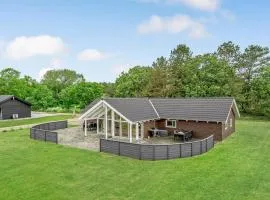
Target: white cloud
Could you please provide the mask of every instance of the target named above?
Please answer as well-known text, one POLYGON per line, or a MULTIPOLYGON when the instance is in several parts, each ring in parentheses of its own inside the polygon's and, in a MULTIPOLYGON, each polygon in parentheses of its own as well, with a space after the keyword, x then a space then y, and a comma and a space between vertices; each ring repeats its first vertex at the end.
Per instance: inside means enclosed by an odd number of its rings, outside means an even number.
POLYGON ((86 49, 84 50, 79 53, 78 52, 77 58, 78 60, 83 61, 94 61, 101 60, 107 57, 106 56, 104 53, 103 53, 95 49, 86 49))
POLYGON ((52 59, 50 63, 50 66, 53 67, 58 67, 56 68, 63 66, 63 61, 61 59, 55 58, 56 59, 52 59))
POLYGON ((188 32, 189 37, 198 39, 201 38, 208 36, 209 34, 206 30, 204 24, 198 21, 193 19, 187 15, 178 15, 170 17, 161 17, 156 15, 149 17, 151 18, 147 20, 138 25, 137 30, 140 34, 146 34, 164 32, 174 34, 186 31, 187 32, 188 32))
POLYGON ((205 11, 215 11, 219 9, 220 5, 220 0, 168 0, 169 2, 173 2, 178 3, 176 2, 182 3, 187 6, 205 11))
POLYGON ((0 57, 4 54, 4 50, 5 42, 1 40, 0 41, 0 57))
POLYGON ((65 46, 63 40, 59 37, 55 37, 47 35, 41 35, 39 36, 33 36, 29 37, 23 36, 15 38, 15 39, 8 43, 5 52, 8 58, 16 60, 22 59, 34 56, 41 55, 54 55, 62 53, 65 51, 65 46))
POLYGON ((158 3, 175 4, 182 4, 192 8, 199 9, 205 11, 212 12, 218 10, 220 6, 220 0, 137 0, 138 2, 147 3, 158 3))
POLYGON ((40 81, 46 73, 47 72, 51 70, 52 70, 56 69, 52 67, 48 67, 46 68, 42 68, 39 72, 38 77, 38 81, 40 81))
POLYGON ((111 68, 111 70, 114 76, 117 77, 123 72, 128 72, 128 70, 134 66, 136 65, 127 64, 123 64, 125 65, 116 65, 111 68))
POLYGON ((55 58, 51 60, 48 66, 50 67, 44 67, 39 71, 37 80, 40 81, 46 73, 47 72, 51 70, 61 69, 63 67, 64 63, 64 61, 60 59, 56 58, 55 58))

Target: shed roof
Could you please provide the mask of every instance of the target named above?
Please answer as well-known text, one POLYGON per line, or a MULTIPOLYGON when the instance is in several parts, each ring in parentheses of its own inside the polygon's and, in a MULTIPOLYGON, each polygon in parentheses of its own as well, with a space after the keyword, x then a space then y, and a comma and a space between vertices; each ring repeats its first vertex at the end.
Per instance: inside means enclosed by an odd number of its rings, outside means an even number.
MULTIPOLYGON (((220 98, 107 98, 101 99, 104 101, 128 119, 133 122, 149 120, 156 119, 171 119, 186 120, 218 122, 225 122, 231 109, 233 109, 236 116, 239 116, 239 112, 236 104, 234 98, 230 97, 224 97, 220 98)), ((93 102, 87 107, 87 111, 88 110, 101 100, 93 102)))
POLYGON ((13 98, 14 98, 19 101, 30 106, 32 105, 28 102, 17 97, 13 95, 0 95, 0 104, 1 104, 7 101, 12 99, 13 98))

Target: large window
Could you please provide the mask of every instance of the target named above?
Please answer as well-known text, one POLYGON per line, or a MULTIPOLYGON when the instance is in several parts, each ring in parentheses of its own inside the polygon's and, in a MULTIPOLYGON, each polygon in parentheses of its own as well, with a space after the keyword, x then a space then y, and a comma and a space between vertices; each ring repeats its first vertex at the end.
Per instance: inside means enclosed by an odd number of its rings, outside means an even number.
POLYGON ((176 120, 166 120, 166 127, 171 128, 176 128, 176 120))

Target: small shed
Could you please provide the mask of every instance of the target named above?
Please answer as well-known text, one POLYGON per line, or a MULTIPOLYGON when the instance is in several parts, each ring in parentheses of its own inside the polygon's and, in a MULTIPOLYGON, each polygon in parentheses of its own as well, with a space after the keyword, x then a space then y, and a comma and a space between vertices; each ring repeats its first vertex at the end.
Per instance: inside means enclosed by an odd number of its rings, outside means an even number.
POLYGON ((10 119, 25 118, 31 117, 31 105, 30 103, 19 98, 15 96, 11 95, 0 95, 0 120, 10 119))

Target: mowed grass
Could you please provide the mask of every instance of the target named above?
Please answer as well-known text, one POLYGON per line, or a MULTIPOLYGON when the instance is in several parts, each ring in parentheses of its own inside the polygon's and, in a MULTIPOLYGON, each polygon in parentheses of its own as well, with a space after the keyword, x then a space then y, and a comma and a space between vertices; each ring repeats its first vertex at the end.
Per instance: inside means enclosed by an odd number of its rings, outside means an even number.
POLYGON ((257 200, 270 199, 270 122, 264 121, 252 121, 245 120, 237 122, 237 132, 223 142, 216 145, 214 149, 203 155, 191 158, 159 161, 143 161, 101 153, 61 146, 29 139, 29 130, 23 130, 0 134, 0 199, 9 200, 24 199, 28 200, 45 199, 49 200, 54 199, 60 200, 73 199, 155 199, 220 199, 234 199, 257 200))
POLYGON ((45 122, 55 121, 64 120, 72 118, 72 115, 70 114, 66 114, 64 115, 60 115, 50 116, 38 118, 19 119, 15 120, 1 120, 0 123, 0 128, 16 126, 26 125, 31 124, 35 124, 45 122))

